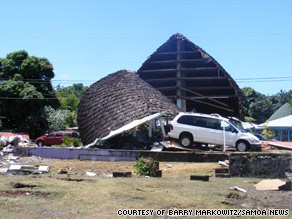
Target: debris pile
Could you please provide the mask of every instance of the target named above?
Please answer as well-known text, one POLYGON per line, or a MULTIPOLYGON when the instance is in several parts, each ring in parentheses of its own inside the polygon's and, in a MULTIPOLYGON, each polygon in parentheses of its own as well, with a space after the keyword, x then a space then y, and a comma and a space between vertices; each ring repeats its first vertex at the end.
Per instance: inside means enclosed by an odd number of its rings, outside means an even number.
MULTIPOLYGON (((2 151, 0 154, 0 175, 21 175, 38 174, 49 173, 50 171, 50 167, 46 165, 28 165, 16 164, 20 161, 18 156, 14 156, 13 152, 13 148, 10 146, 6 146, 2 151)), ((31 158, 26 158, 32 160, 33 163, 33 157, 31 158)))
POLYGON ((28 135, 26 138, 26 135, 20 135, 9 133, 0 133, 0 148, 3 147, 9 147, 14 146, 27 147, 36 146, 35 144, 30 141, 28 135))

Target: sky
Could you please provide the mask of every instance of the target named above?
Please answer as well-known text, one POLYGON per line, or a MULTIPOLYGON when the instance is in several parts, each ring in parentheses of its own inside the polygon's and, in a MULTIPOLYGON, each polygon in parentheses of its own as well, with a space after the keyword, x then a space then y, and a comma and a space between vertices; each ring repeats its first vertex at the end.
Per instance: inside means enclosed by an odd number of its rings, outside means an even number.
POLYGON ((60 85, 65 87, 77 83, 82 83, 87 86, 110 74, 122 69, 137 71, 148 57, 153 53, 175 33, 180 33, 209 54, 227 71, 240 87, 252 87, 257 91, 267 95, 274 95, 281 91, 288 91, 292 89, 292 0, 158 0, 24 0, 0 0, 0 57, 5 58, 8 53, 20 50, 25 50, 32 56, 45 57, 53 64, 55 76, 52 81, 54 86, 60 85))

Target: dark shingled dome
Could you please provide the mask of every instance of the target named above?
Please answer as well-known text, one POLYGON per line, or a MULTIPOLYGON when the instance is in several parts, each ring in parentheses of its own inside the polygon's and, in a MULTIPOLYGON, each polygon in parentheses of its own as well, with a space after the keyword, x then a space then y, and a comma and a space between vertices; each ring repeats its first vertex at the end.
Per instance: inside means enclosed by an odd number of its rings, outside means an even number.
POLYGON ((140 119, 158 112, 166 111, 168 115, 173 116, 179 113, 179 109, 166 97, 143 80, 134 72, 126 70, 122 70, 105 77, 91 86, 82 96, 78 108, 78 123, 81 139, 84 144, 88 144, 92 142, 97 138, 104 137, 112 131, 117 129, 137 119, 140 119))

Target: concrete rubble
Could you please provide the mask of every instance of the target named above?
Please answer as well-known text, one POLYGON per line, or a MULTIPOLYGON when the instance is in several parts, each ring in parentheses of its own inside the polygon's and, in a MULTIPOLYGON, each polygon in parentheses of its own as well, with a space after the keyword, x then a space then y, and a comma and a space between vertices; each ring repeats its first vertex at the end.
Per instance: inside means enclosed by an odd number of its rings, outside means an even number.
POLYGON ((34 145, 30 140, 26 139, 21 135, 15 135, 8 137, 6 137, 2 135, 0 135, 0 146, 4 147, 11 146, 18 146, 23 147, 34 146, 34 145))
POLYGON ((98 174, 90 171, 86 171, 86 175, 89 176, 98 176, 98 174))
MULTIPOLYGON (((40 174, 49 173, 50 171, 50 167, 46 165, 26 165, 18 164, 19 160, 19 156, 14 156, 13 152, 13 148, 9 145, 10 146, 5 146, 1 152, 0 161, 0 175, 23 175, 36 174, 40 174)), ((18 142, 17 138, 13 138, 14 143, 18 142)), ((33 157, 29 159, 33 159, 33 157)))
POLYGON ((23 175, 36 174, 40 174, 49 173, 50 171, 50 167, 48 166, 29 165, 11 165, 7 168, 0 168, 0 175, 23 175))

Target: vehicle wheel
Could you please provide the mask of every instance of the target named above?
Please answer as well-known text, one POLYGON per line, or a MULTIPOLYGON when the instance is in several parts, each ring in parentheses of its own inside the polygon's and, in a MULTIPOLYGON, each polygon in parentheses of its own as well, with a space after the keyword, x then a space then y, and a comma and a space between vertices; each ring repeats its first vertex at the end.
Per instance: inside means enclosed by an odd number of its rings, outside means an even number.
POLYGON ((192 146, 193 142, 192 136, 189 134, 182 134, 180 137, 179 142, 180 140, 180 144, 184 147, 188 147, 192 146))
POLYGON ((44 146, 44 142, 42 141, 38 141, 37 145, 40 147, 43 147, 44 146))
POLYGON ((237 141, 236 147, 237 151, 242 152, 248 151, 249 149, 249 144, 247 142, 243 141, 239 141, 238 143, 237 141))

